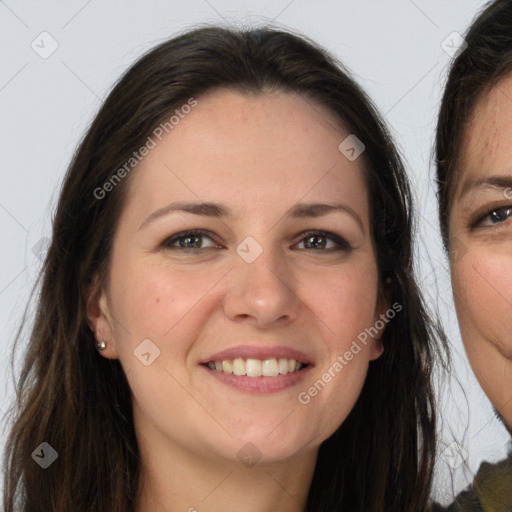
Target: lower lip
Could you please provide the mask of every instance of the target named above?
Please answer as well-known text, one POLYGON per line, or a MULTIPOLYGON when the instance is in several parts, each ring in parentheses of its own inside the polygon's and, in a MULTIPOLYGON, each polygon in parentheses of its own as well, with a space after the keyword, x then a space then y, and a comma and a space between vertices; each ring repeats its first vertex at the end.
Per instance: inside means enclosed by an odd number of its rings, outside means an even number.
POLYGON ((278 392, 295 386, 303 381, 313 365, 310 364, 299 371, 273 377, 260 377, 238 376, 211 369, 203 365, 202 366, 211 376, 217 379, 221 382, 229 386, 242 391, 255 394, 269 394, 278 392))

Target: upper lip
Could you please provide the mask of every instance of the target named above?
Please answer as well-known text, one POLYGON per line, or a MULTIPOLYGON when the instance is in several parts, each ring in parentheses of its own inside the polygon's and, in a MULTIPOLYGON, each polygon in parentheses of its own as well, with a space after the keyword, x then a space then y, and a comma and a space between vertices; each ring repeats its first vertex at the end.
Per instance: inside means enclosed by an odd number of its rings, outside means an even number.
POLYGON ((264 360, 275 358, 280 359, 278 358, 294 359, 299 362, 306 364, 312 363, 311 358, 299 351, 293 348, 285 346, 264 346, 245 345, 229 348, 215 353, 201 360, 199 364, 206 364, 213 361, 232 360, 237 358, 250 359, 248 358, 264 360))

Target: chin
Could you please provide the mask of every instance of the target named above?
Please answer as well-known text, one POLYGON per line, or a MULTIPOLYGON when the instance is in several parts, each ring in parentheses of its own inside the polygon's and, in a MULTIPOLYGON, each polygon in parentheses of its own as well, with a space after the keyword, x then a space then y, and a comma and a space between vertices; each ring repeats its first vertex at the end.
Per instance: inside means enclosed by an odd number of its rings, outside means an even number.
POLYGON ((230 441, 229 446, 221 448, 226 458, 231 459, 235 458, 235 462, 241 462, 249 467, 255 464, 269 464, 278 463, 294 457, 303 455, 312 449, 310 444, 305 444, 305 436, 297 433, 292 436, 288 433, 282 433, 286 435, 270 436, 268 428, 263 431, 249 435, 246 433, 242 435, 236 436, 230 441))

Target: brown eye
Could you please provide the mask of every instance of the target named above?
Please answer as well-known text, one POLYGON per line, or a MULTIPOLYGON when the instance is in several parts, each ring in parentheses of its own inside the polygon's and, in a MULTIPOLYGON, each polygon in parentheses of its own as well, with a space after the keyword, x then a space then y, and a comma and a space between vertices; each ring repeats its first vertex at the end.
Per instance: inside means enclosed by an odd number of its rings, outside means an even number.
POLYGON ((192 230, 178 233, 168 238, 161 244, 163 248, 174 250, 194 250, 207 249, 218 246, 206 232, 199 230, 192 230), (209 239, 213 244, 206 246, 202 244, 203 239, 209 239))
POLYGON ((342 238, 332 233, 320 231, 310 231, 302 234, 306 236, 298 243, 304 243, 305 249, 313 249, 317 251, 325 252, 335 250, 350 250, 351 248, 350 244, 342 238), (325 248, 329 240, 334 243, 334 247, 325 248))
POLYGON ((505 207, 499 208, 491 211, 482 219, 481 224, 483 226, 490 226, 504 222, 511 216, 512 212, 512 207, 507 206, 505 207))

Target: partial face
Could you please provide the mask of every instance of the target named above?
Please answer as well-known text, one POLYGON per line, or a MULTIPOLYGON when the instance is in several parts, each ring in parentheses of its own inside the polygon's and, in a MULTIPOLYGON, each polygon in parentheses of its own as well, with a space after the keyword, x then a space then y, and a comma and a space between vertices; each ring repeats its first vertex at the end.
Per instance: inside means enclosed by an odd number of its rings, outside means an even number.
POLYGON ((136 428, 146 439, 155 438, 185 452, 216 460, 237 460, 252 442, 264 462, 313 452, 344 421, 360 394, 370 361, 382 353, 381 344, 365 334, 386 311, 388 306, 378 301, 378 273, 370 233, 368 196, 363 175, 362 158, 350 162, 337 147, 348 135, 323 108, 290 94, 250 97, 223 90, 196 99, 198 104, 134 170, 126 205, 115 237, 109 278, 99 303, 107 315, 96 318, 96 330, 108 341, 103 356, 120 359, 132 390, 136 428), (216 203, 210 206, 179 209, 182 203, 216 203), (311 204, 338 205, 337 209, 323 206, 304 207, 311 204))
POLYGON ((449 229, 453 290, 463 340, 474 371, 482 387, 509 428, 512 429, 512 77, 507 77, 478 102, 465 139, 460 175, 455 191, 449 229))

